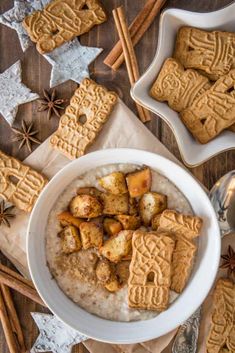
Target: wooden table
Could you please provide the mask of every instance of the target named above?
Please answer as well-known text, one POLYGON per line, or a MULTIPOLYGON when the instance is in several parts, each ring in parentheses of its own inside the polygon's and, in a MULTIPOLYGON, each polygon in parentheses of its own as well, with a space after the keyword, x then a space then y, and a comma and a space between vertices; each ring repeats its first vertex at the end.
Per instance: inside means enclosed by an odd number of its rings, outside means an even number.
MULTIPOLYGON (((129 94, 129 84, 124 64, 116 74, 103 64, 103 60, 117 38, 116 32, 111 12, 113 8, 123 4, 126 9, 129 21, 131 21, 144 4, 143 0, 128 1, 116 0, 101 0, 108 14, 108 21, 104 24, 95 28, 88 34, 82 36, 80 40, 83 45, 102 47, 104 51, 90 68, 91 77, 110 88, 116 90, 125 103, 136 113, 135 106, 129 94)), ((23 54, 15 31, 0 25, 0 73, 21 58, 23 71, 23 80, 33 91, 41 93, 43 88, 49 89, 50 64, 36 51, 34 45, 23 54)), ((235 167, 235 151, 230 151, 221 154, 191 171, 207 188, 211 188, 217 179, 235 167)), ((54 116, 49 122, 46 118, 46 113, 37 113, 38 105, 37 101, 20 107, 15 121, 14 126, 19 127, 22 119, 33 121, 35 126, 39 131, 38 137, 42 142, 55 130, 58 124, 58 119, 54 116)), ((37 336, 37 329, 30 315, 30 311, 42 311, 43 309, 17 293, 13 293, 16 305, 25 335, 26 344, 29 350, 37 336)), ((135 48, 141 72, 144 72, 151 62, 155 53, 158 35, 158 18, 135 48)), ((216 10, 230 3, 230 0, 168 0, 166 7, 175 7, 202 12, 216 10)), ((179 151, 173 133, 162 120, 154 115, 152 121, 146 125, 163 143, 172 153, 180 159, 179 151)), ((0 149, 22 160, 29 154, 26 149, 19 150, 17 143, 13 143, 11 128, 0 115, 0 149)), ((69 81, 57 87, 58 96, 69 98, 76 87, 75 82, 69 81)), ((13 0, 0 0, 0 14, 13 6, 13 0)), ((8 352, 3 333, 0 326, 0 353, 8 352)), ((74 348, 74 353, 88 352, 82 344, 74 348)), ((9 264, 6 258, 1 254, 1 262, 9 264)))

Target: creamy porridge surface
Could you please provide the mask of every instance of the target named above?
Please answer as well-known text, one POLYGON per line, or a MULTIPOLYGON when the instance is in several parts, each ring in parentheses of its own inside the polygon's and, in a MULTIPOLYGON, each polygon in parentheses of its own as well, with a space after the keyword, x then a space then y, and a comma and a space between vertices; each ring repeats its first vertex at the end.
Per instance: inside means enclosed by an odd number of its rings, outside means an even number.
MULTIPOLYGON (((97 260, 97 255, 94 249, 84 250, 69 255, 64 255, 61 250, 61 241, 57 234, 62 230, 56 216, 67 208, 70 201, 76 194, 76 190, 81 187, 92 186, 100 189, 98 182, 99 178, 115 171, 120 171, 127 173, 136 170, 139 166, 128 164, 113 164, 103 166, 92 170, 74 180, 57 199, 49 215, 46 230, 46 253, 48 265, 53 276, 62 290, 76 303, 91 313, 107 319, 119 321, 146 320, 157 315, 157 313, 152 311, 132 309, 128 307, 127 294, 127 285, 115 293, 111 293, 102 287, 97 285, 94 271, 94 267, 97 260), (86 282, 83 278, 86 277, 86 282)), ((162 175, 151 169, 152 173, 152 185, 151 190, 167 195, 168 199, 168 208, 173 209, 186 214, 192 214, 192 210, 188 201, 172 182, 162 175)), ((177 294, 171 291, 171 302, 176 298, 177 294)))

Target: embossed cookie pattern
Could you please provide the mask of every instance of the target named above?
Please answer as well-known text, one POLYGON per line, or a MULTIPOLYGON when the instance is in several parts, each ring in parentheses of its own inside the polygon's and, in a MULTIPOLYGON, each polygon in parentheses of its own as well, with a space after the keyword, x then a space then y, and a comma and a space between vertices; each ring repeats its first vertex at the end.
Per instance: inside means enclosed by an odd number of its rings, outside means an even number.
POLYGON ((165 231, 171 233, 175 236, 176 241, 176 245, 173 254, 172 266, 171 289, 178 293, 181 293, 185 287, 187 283, 191 273, 193 267, 195 255, 197 250, 197 246, 193 241, 193 239, 199 236, 201 229, 202 225, 202 221, 199 217, 181 214, 173 210, 165 210, 160 217, 159 226, 158 231, 165 231))
POLYGON ((4 199, 15 205, 18 208, 26 212, 30 212, 32 209, 40 193, 46 184, 47 182, 46 178, 28 166, 23 164, 17 159, 7 155, 0 150, 0 196, 4 199))
POLYGON ((217 80, 212 87, 201 95, 199 97, 192 105, 184 110, 180 113, 181 119, 196 139, 201 143, 205 144, 217 136, 221 132, 235 123, 235 68, 226 75, 217 80))
POLYGON ((133 236, 132 244, 133 252, 130 268, 130 275, 128 283, 128 295, 129 307, 136 308, 161 311, 167 309, 169 302, 169 292, 171 280, 171 264, 173 251, 175 243, 173 239, 165 234, 160 234, 148 233, 140 231, 136 231, 133 236))
POLYGON ((70 101, 70 105, 66 109, 65 113, 61 116, 58 130, 54 133, 50 139, 51 146, 58 150, 72 160, 81 156, 85 153, 86 149, 94 140, 108 118, 117 100, 117 95, 113 92, 109 91, 104 87, 87 78, 82 81, 82 82, 74 94, 70 101))
POLYGON ((230 353, 235 352, 235 284, 231 281, 227 279, 219 279, 216 285, 213 296, 213 309, 211 321, 211 326, 207 341, 206 348, 206 353, 220 353, 224 351, 230 353))
POLYGON ((209 32, 195 28, 187 27, 183 27, 178 31, 174 56, 186 68, 193 68, 201 70, 211 79, 215 81, 220 77, 228 73, 233 68, 235 68, 235 33, 216 31, 209 32))
POLYGON ((179 112, 191 105, 196 98, 201 94, 207 90, 211 85, 208 79, 194 70, 185 70, 179 62, 172 58, 168 58, 164 63, 162 68, 159 74, 150 91, 151 96, 159 101, 167 101, 170 107, 175 111, 179 112))
POLYGON ((77 36, 87 32, 95 25, 103 23, 106 19, 106 14, 97 0, 53 0, 41 11, 37 11, 25 18, 23 22, 23 25, 32 41, 36 43, 37 50, 42 54, 49 52, 63 44, 63 43, 71 40, 77 36))

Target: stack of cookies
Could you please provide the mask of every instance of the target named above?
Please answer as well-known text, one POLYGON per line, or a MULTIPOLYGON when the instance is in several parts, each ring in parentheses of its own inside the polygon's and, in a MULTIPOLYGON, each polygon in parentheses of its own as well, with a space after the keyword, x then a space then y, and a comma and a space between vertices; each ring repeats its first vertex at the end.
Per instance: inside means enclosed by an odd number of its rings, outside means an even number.
POLYGON ((189 27, 182 27, 178 32, 174 54, 174 58, 169 58, 165 61, 159 74, 150 91, 151 96, 158 101, 167 101, 170 107, 174 110, 180 113, 180 118, 192 134, 200 143, 205 144, 214 138, 225 129, 235 130, 235 34, 233 33, 216 31, 210 32, 189 27))
POLYGON ((130 275, 128 285, 128 298, 130 307, 151 310, 161 311, 166 310, 169 304, 169 298, 170 290, 181 293, 185 287, 189 279, 192 269, 197 248, 196 244, 194 243, 193 239, 199 236, 202 224, 202 220, 198 217, 185 215, 179 213, 175 211, 166 209, 159 217, 159 225, 157 231, 151 231, 149 232, 137 230, 133 235, 132 242, 132 249, 133 253, 130 268, 130 275))

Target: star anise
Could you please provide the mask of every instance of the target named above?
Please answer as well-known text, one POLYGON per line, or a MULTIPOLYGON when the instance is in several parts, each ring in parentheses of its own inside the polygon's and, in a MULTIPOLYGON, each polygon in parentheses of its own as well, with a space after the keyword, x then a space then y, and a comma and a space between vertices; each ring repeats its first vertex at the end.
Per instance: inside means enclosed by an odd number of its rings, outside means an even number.
POLYGON ((10 212, 15 207, 13 206, 6 206, 5 202, 3 199, 0 203, 0 227, 3 224, 9 227, 10 227, 10 223, 9 219, 13 218, 16 216, 10 212))
POLYGON ((30 123, 28 126, 24 120, 23 119, 21 124, 22 126, 22 130, 19 130, 15 128, 12 128, 12 129, 17 135, 15 139, 12 140, 15 141, 20 141, 19 149, 21 149, 25 144, 30 152, 32 151, 32 143, 41 144, 41 141, 34 137, 38 132, 38 130, 33 130, 33 123, 30 123))
POLYGON ((40 112, 47 110, 47 119, 50 120, 53 114, 53 113, 58 117, 60 118, 60 115, 59 110, 63 110, 65 106, 61 105, 67 101, 68 100, 60 98, 62 99, 60 99, 56 98, 56 93, 55 88, 50 95, 46 90, 43 90, 43 97, 39 99, 40 105, 38 109, 39 113, 40 112))
POLYGON ((229 245, 228 247, 227 254, 221 255, 221 257, 224 261, 220 267, 220 268, 225 269, 227 269, 227 273, 228 277, 235 276, 235 252, 231 246, 229 245))

